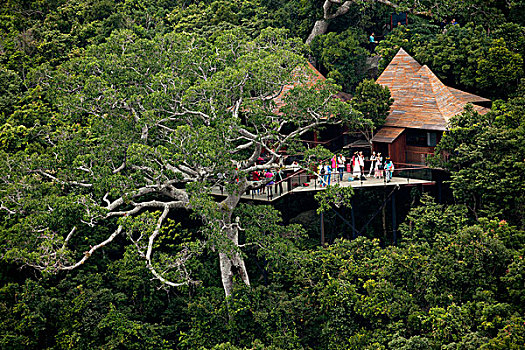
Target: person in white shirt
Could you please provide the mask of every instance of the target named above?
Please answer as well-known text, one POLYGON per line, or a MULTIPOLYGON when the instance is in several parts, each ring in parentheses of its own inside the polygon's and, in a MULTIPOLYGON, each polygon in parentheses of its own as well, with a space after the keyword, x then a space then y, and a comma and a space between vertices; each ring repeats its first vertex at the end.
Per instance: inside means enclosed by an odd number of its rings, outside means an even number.
MULTIPOLYGON (((376 163, 376 153, 377 152, 373 151, 371 156, 370 159, 370 169, 368 175, 369 178, 375 170, 376 166, 375 161, 376 163)), ((374 176, 375 178, 375 173, 374 176)))
POLYGON ((338 158, 337 156, 337 164, 339 175, 339 180, 341 181, 343 180, 344 170, 346 159, 342 154, 339 154, 338 158))
POLYGON ((364 156, 362 151, 359 152, 359 158, 358 156, 359 161, 359 165, 361 169, 361 178, 364 178, 364 173, 365 175, 364 168, 364 156))
POLYGON ((383 159, 381 153, 378 153, 376 157, 376 161, 375 168, 374 177, 377 178, 382 178, 383 174, 383 159))
POLYGON ((355 152, 352 158, 352 170, 353 174, 352 174, 355 179, 359 179, 361 175, 361 167, 360 165, 358 152, 355 152))

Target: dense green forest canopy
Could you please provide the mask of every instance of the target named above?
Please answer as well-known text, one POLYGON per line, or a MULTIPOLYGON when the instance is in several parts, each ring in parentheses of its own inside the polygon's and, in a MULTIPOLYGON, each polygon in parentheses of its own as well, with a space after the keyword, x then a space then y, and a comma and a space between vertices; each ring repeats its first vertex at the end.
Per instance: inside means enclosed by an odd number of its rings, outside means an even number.
MULTIPOLYGON (((468 1, 213 0, 1 0, 0 11, 0 348, 16 349, 521 349, 525 343, 525 45, 525 3, 521 1, 468 1), (378 72, 369 65, 380 54, 379 73, 401 46, 419 62, 428 65, 446 84, 493 99, 491 111, 483 116, 468 107, 451 121, 437 149, 432 165, 449 171, 452 196, 445 205, 414 189, 407 201, 409 213, 399 228, 400 241, 396 245, 381 231, 369 230, 356 239, 336 239, 329 246, 318 247, 319 218, 312 213, 290 219, 305 204, 298 199, 274 207, 240 203, 240 195, 252 187, 247 175, 279 159, 281 148, 300 151, 317 159, 325 150, 304 150, 300 136, 329 124, 344 124, 368 137, 383 123, 391 101, 389 91, 372 82, 378 72), (307 60, 312 61, 329 80, 310 81, 307 60), (390 28, 390 14, 408 12, 408 24, 390 28), (226 184, 227 199, 219 202, 210 195, 211 187, 226 184), (296 82, 278 110, 275 100, 284 85, 296 82), (349 103, 333 97, 342 90, 354 97, 349 103), (265 165, 256 161, 263 149, 269 154, 265 165), (367 44, 373 31, 379 42, 375 49, 367 44)), ((335 204, 344 209, 352 196, 365 204, 384 201, 382 196, 372 193, 368 199, 333 187, 317 203, 328 217, 335 204)), ((336 237, 349 237, 345 225, 331 228, 336 237)))

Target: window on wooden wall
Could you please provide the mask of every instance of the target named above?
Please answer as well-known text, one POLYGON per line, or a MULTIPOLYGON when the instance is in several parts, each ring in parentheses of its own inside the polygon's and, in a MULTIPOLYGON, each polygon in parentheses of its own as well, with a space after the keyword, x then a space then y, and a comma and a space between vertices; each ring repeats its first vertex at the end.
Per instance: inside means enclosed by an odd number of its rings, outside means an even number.
POLYGON ((438 133, 433 131, 419 130, 407 130, 406 137, 406 144, 410 146, 429 147, 434 147, 437 145, 438 137, 438 133))

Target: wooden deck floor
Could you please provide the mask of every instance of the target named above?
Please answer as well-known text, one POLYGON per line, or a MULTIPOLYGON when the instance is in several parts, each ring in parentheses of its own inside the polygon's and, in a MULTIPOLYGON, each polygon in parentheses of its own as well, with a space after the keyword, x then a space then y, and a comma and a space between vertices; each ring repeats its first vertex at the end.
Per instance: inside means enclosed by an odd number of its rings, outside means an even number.
MULTIPOLYGON (((241 199, 246 199, 265 202, 271 202, 276 200, 291 193, 312 192, 321 191, 327 188, 326 187, 322 187, 313 180, 307 182, 309 186, 292 185, 293 188, 288 188, 288 182, 282 182, 282 193, 278 185, 267 186, 264 193, 255 191, 251 191, 250 194, 244 194, 241 199), (271 187, 271 193, 269 188, 269 187, 271 187)), ((393 177, 390 182, 386 182, 382 179, 367 178, 367 180, 359 181, 361 180, 348 181, 348 174, 344 174, 343 181, 333 180, 331 184, 338 184, 343 187, 347 187, 351 186, 355 189, 363 188, 399 186, 416 185, 431 185, 435 183, 432 181, 408 178, 404 177, 393 177)), ((221 192, 219 188, 212 189, 212 194, 218 196, 225 196, 225 194, 221 192)))

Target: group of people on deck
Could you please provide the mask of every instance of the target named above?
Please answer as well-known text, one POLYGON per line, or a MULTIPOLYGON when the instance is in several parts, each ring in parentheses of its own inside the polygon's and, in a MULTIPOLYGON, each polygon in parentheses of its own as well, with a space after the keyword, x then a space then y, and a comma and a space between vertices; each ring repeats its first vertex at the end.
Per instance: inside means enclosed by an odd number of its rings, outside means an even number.
MULTIPOLYGON (((366 180, 367 177, 381 178, 385 178, 386 182, 390 182, 392 178, 394 170, 394 165, 389 157, 383 158, 381 154, 374 151, 370 157, 370 166, 367 175, 365 171, 365 158, 362 151, 358 152, 356 151, 349 162, 351 175, 348 180, 366 180)), ((321 187, 327 186, 331 185, 332 175, 337 174, 339 177, 339 182, 343 180, 344 171, 346 166, 346 158, 341 154, 337 155, 335 153, 329 162, 320 162, 317 170, 321 187)))
POLYGON ((256 188, 254 193, 259 195, 260 194, 265 194, 267 186, 270 196, 274 195, 272 190, 274 185, 278 186, 275 191, 279 190, 281 193, 283 192, 282 181, 284 178, 283 167, 279 167, 274 169, 269 168, 264 170, 260 172, 256 170, 252 172, 252 181, 255 183, 259 183, 264 180, 267 184, 261 188, 256 188))
MULTIPOLYGON (((381 154, 374 151, 370 158, 371 165, 370 166, 369 172, 367 176, 369 177, 373 175, 375 179, 376 178, 381 178, 386 177, 386 182, 390 182, 392 178, 394 170, 394 165, 389 156, 384 159, 381 154)), ((360 152, 361 157, 363 152, 360 152)))
POLYGON ((320 184, 322 188, 331 184, 332 174, 338 174, 339 178, 339 182, 343 180, 344 171, 346 160, 346 158, 341 154, 338 155, 334 154, 330 161, 322 162, 321 160, 318 166, 318 173, 320 180, 320 184))
MULTIPOLYGON (((347 163, 347 158, 341 154, 334 154, 329 161, 320 161, 317 167, 317 173, 320 186, 323 187, 331 185, 332 179, 342 181, 346 170, 350 175, 348 181, 359 180, 364 180, 372 176, 380 179, 384 177, 387 183, 391 181, 394 169, 394 165, 390 158, 383 159, 381 154, 374 151, 370 157, 366 162, 370 162, 370 166, 367 175, 365 171, 365 158, 362 151, 354 153, 351 159, 347 163)), ((251 180, 255 183, 265 184, 253 190, 256 195, 264 194, 268 191, 268 196, 273 196, 274 189, 276 193, 283 193, 283 180, 285 180, 284 165, 281 164, 274 168, 268 168, 261 171, 253 171, 251 174, 251 180)), ((297 162, 293 162, 292 166, 298 166, 297 162)))

